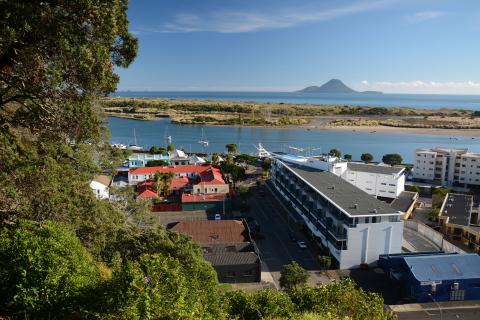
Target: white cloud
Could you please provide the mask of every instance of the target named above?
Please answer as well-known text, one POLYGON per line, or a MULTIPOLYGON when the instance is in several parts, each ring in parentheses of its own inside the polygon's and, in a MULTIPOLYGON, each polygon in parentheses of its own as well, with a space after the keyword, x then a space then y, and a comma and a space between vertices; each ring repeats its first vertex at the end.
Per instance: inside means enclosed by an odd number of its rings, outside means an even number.
POLYGON ((383 81, 371 82, 364 80, 357 86, 357 90, 373 90, 382 91, 388 93, 429 93, 442 94, 440 93, 449 94, 480 94, 480 82, 469 81, 459 82, 455 82, 451 81, 447 82, 427 81, 415 80, 417 81, 407 81, 397 82, 383 81))
POLYGON ((174 15, 173 20, 163 25, 156 29, 145 29, 142 31, 151 32, 169 32, 173 33, 192 32, 208 32, 231 33, 249 32, 267 29, 285 28, 305 23, 331 20, 360 13, 377 9, 398 1, 399 0, 379 0, 375 1, 363 1, 357 2, 348 6, 325 9, 314 7, 292 8, 266 12, 244 11, 217 11, 200 14, 192 13, 181 13, 174 15))
POLYGON ((415 23, 422 22, 434 19, 448 15, 448 12, 444 11, 420 11, 422 12, 417 12, 411 15, 406 16, 405 18, 408 22, 415 23))

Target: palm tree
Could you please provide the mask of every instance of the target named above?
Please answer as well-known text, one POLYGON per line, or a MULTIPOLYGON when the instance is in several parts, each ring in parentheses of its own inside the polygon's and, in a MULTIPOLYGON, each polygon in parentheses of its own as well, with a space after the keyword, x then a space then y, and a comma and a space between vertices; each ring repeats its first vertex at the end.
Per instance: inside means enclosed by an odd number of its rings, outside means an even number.
POLYGON ((153 178, 153 187, 155 190, 158 198, 160 195, 160 190, 162 190, 162 186, 163 182, 162 179, 163 173, 159 171, 156 171, 153 178))
POLYGON ((162 182, 162 193, 164 196, 167 195, 167 194, 171 187, 172 182, 175 176, 175 175, 172 171, 164 173, 163 174, 161 178, 162 182))
POLYGON ((219 157, 218 153, 213 153, 212 156, 212 164, 214 165, 218 165, 219 161, 219 157))

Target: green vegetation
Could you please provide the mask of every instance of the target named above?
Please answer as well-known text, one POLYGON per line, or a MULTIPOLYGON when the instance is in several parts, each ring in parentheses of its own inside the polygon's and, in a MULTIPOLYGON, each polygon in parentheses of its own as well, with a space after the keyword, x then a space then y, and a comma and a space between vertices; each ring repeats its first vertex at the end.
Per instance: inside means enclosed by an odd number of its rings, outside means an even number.
POLYGON ((409 189, 411 189, 408 191, 417 192, 417 193, 420 192, 420 187, 416 185, 411 185, 409 189))
POLYGON ((371 162, 374 158, 372 154, 368 153, 363 153, 361 156, 361 160, 365 162, 366 163, 367 163, 371 162))
POLYGON ((225 146, 229 154, 230 153, 235 154, 237 151, 237 144, 233 143, 230 143, 225 146))
POLYGON ((352 155, 350 154, 345 154, 344 157, 345 160, 350 161, 352 160, 352 155))
POLYGON ((174 151, 175 150, 175 146, 173 144, 169 144, 167 147, 167 151, 170 152, 174 151))
POLYGON ((170 164, 165 160, 151 160, 147 162, 145 166, 147 167, 162 166, 167 166, 170 164))
POLYGON ((402 159, 401 155, 395 153, 393 154, 385 154, 382 158, 382 162, 386 164, 388 164, 392 166, 401 164, 403 161, 403 157, 402 159))
POLYGON ((166 149, 161 147, 153 146, 149 149, 149 153, 154 154, 166 154, 166 149))
POLYGON ((341 156, 341 152, 339 150, 334 148, 335 149, 331 149, 328 154, 331 156, 337 157, 340 158, 341 156))
POLYGON ((432 208, 428 214, 428 218, 431 220, 436 220, 438 217, 440 213, 440 209, 437 207, 432 207, 432 208))
POLYGON ((280 285, 283 289, 287 291, 291 291, 298 288, 306 285, 309 275, 296 261, 292 261, 291 263, 282 267, 281 274, 279 281, 280 285))
MULTIPOLYGON (((388 319, 378 295, 367 294, 355 288, 353 283, 345 279, 331 286, 311 288, 301 287, 289 293, 267 290, 251 293, 222 291, 212 267, 203 258, 201 249, 188 238, 168 231, 156 224, 146 202, 135 201, 132 187, 111 192, 122 201, 109 202, 96 199, 88 185, 95 174, 113 169, 128 155, 123 151, 110 148, 102 114, 97 107, 97 99, 114 91, 119 77, 112 71, 117 67, 127 67, 135 57, 138 41, 128 33, 127 2, 122 0, 86 1, 40 1, 9 1, 2 3, 0 14, 0 175, 0 319, 222 319, 301 318, 320 317, 335 319, 349 316, 358 319, 388 319)), ((230 158, 226 165, 234 181, 245 174, 230 158)), ((164 194, 171 177, 157 175, 159 194, 164 194)), ((126 112, 141 112, 142 106, 128 105, 126 112)))
POLYGON ((332 263, 331 257, 329 256, 319 256, 318 258, 321 265, 324 270, 326 270, 330 268, 332 263))

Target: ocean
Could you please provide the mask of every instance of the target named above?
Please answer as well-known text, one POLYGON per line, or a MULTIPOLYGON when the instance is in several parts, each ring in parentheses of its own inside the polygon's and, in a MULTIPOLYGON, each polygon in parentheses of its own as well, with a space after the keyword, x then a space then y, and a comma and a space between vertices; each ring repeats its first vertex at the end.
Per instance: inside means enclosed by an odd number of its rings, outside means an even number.
POLYGON ((185 91, 121 91, 115 93, 114 96, 131 97, 165 98, 174 99, 194 99, 217 100, 244 101, 266 102, 304 104, 324 104, 347 105, 370 106, 401 107, 426 108, 429 109, 452 108, 475 110, 480 110, 480 95, 444 95, 422 94, 378 94, 356 93, 343 94, 317 93, 281 92, 215 92, 193 91, 189 92, 185 91))

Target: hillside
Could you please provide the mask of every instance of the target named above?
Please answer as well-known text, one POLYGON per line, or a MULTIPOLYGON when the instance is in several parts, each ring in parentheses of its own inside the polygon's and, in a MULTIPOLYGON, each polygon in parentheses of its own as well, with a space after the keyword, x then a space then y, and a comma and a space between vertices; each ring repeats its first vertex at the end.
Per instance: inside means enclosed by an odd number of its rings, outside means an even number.
POLYGON ((383 92, 375 91, 371 91, 359 92, 352 89, 346 85, 339 79, 332 79, 320 86, 310 86, 296 92, 305 93, 363 93, 376 94, 380 94, 383 92))

